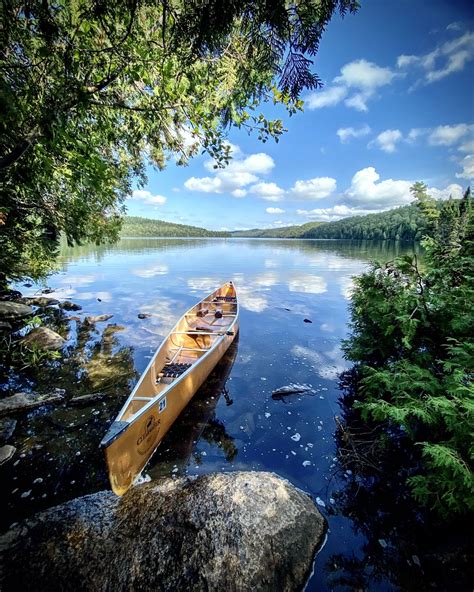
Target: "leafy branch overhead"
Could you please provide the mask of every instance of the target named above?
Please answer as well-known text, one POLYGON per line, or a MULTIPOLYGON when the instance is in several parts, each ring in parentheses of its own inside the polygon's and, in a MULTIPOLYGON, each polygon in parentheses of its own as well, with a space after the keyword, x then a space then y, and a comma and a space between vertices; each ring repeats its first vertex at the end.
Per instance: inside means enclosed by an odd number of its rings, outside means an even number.
POLYGON ((263 141, 271 137, 277 140, 284 130, 280 120, 271 121, 258 111, 260 103, 268 101, 284 105, 291 114, 302 108, 301 91, 321 84, 311 68, 322 34, 334 13, 355 12, 357 0, 334 0, 297 2, 246 0, 235 1, 121 0, 111 3, 98 0, 29 0, 5 0, 1 17, 0 146, 2 248, 6 257, 6 269, 19 276, 29 271, 29 255, 23 252, 22 245, 36 243, 44 257, 55 246, 60 231, 65 233, 69 241, 116 239, 124 201, 134 182, 144 183, 147 164, 162 168, 172 155, 181 165, 203 148, 222 166, 230 159, 225 140, 229 125, 256 132, 263 141))

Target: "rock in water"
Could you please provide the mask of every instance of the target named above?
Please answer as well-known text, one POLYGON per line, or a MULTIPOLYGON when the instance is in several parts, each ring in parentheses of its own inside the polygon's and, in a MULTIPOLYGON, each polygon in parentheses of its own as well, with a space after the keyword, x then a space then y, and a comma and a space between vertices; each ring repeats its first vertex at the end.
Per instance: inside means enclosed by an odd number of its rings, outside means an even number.
POLYGON ((41 296, 42 297, 26 297, 21 300, 26 304, 37 306, 42 308, 43 307, 54 306, 59 304, 59 300, 54 298, 41 296))
POLYGON ((17 424, 17 420, 13 419, 4 419, 0 421, 0 442, 6 442, 13 434, 15 430, 17 424))
POLYGON ((0 301, 0 320, 13 320, 20 319, 33 314, 33 309, 28 305, 16 302, 4 301, 0 301))
POLYGON ((35 346, 41 349, 50 350, 57 350, 62 348, 66 342, 58 333, 46 327, 38 327, 29 332, 21 341, 22 344, 26 346, 35 346))
POLYGON ((10 445, 5 445, 1 447, 0 448, 0 465, 6 462, 12 458, 15 453, 16 449, 16 448, 10 445))
POLYGON ((34 393, 19 393, 0 399, 0 417, 10 414, 29 410, 46 404, 62 402, 64 392, 60 389, 56 389, 56 392, 41 395, 34 393))
POLYGON ((292 384, 278 388, 272 392, 272 399, 282 399, 284 396, 292 394, 315 394, 314 390, 311 386, 306 384, 292 383, 292 384))
POLYGON ((296 489, 287 481, 271 473, 239 472, 207 475, 197 478, 165 479, 134 487, 121 499, 108 491, 83 497, 46 511, 8 531, 0 540, 3 569, 1 587, 4 592, 23 590, 47 591, 67 589, 73 581, 75 591, 185 590, 196 592, 266 592, 299 590, 308 576, 316 549, 321 542, 325 528, 324 520, 309 497, 296 489))
POLYGON ((90 325, 94 324, 98 322, 104 322, 108 320, 113 317, 113 315, 107 314, 102 314, 104 315, 91 316, 87 316, 85 319, 85 323, 90 325))
POLYGON ((82 306, 71 301, 67 300, 59 304, 59 307, 63 309, 64 310, 71 311, 75 311, 82 310, 82 306))

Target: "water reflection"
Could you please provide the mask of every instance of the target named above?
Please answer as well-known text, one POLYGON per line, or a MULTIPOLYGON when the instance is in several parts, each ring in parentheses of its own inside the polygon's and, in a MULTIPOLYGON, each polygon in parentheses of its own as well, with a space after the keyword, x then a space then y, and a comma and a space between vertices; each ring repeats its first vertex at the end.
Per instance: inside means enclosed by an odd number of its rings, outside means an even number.
POLYGON ((227 404, 232 403, 232 397, 226 385, 237 355, 239 338, 237 337, 205 383, 199 390, 177 420, 170 430, 145 471, 153 478, 171 473, 177 473, 187 466, 190 459, 196 465, 201 465, 203 461, 202 453, 196 450, 196 444, 201 439, 222 451, 226 461, 230 462, 239 454, 233 438, 226 431, 225 425, 216 418, 216 408, 221 396, 225 398, 227 404))

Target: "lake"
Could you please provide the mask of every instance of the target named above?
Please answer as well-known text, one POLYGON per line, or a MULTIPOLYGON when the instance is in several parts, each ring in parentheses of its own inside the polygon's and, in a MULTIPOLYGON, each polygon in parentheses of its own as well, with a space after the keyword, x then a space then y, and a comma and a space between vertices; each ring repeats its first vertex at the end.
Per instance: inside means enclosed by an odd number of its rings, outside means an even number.
MULTIPOLYGON (((92 402, 38 409, 19 421, 15 431, 16 460, 0 467, 5 499, 4 527, 41 509, 81 495, 109 487, 99 443, 140 373, 144 370, 158 345, 183 312, 223 282, 233 280, 238 290, 241 309, 239 338, 165 438, 144 472, 145 479, 166 475, 198 475, 212 471, 260 470, 278 473, 311 496, 329 522, 328 538, 318 557, 306 590, 354 589, 395 590, 402 580, 420 577, 419 552, 383 529, 383 507, 374 506, 374 524, 367 524, 367 507, 361 513, 341 502, 356 484, 354 476, 340 465, 335 437, 335 417, 340 415, 338 375, 350 366, 341 353, 340 341, 348 335, 349 307, 353 276, 366 270, 371 259, 388 260, 413 246, 387 243, 327 241, 224 239, 129 239, 112 246, 64 248, 61 258, 62 270, 47 281, 53 297, 68 298, 82 306, 82 311, 66 314, 49 308, 50 322, 67 337, 69 346, 64 361, 36 374, 43 389, 63 388, 76 396, 100 392, 107 395, 92 402), (315 392, 274 399, 271 391, 294 382, 310 384, 315 392), (110 320, 88 327, 81 321, 86 315, 114 315, 110 320), (139 320, 138 313, 152 314, 139 320)), ((13 391, 26 387, 13 379, 8 388, 13 391)), ((39 287, 20 288, 26 296, 38 291, 39 287)))

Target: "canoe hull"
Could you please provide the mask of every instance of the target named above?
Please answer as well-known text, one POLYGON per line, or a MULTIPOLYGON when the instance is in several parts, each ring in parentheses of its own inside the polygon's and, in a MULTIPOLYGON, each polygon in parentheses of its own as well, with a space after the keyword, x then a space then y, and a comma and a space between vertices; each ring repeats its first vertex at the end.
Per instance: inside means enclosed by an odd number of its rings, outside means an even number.
POLYGON ((231 334, 226 335, 184 375, 167 391, 165 396, 160 398, 144 412, 131 423, 127 424, 104 449, 112 489, 118 495, 122 495, 126 492, 143 469, 176 419, 215 367, 234 340, 239 330, 238 319, 233 324, 231 334))

